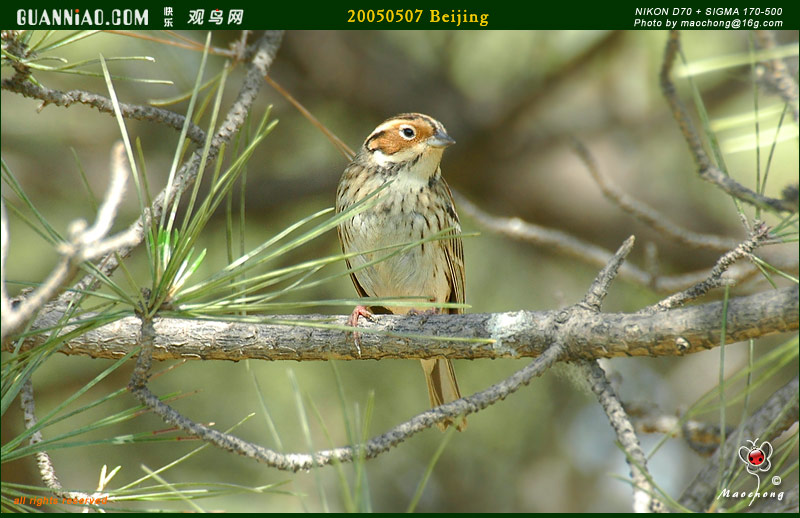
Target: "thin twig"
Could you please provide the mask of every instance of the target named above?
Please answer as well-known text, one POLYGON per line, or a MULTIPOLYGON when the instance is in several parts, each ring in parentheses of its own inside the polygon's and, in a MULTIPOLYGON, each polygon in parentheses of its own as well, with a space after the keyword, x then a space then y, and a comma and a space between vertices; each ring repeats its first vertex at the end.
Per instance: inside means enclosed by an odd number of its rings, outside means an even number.
MULTIPOLYGON (((647 469, 647 459, 622 404, 608 380, 604 371, 597 360, 589 362, 580 362, 579 365, 593 392, 597 398, 617 436, 618 442, 625 452, 633 483, 634 498, 633 503, 633 512, 665 512, 663 504, 654 498, 655 490, 650 481, 651 477, 647 469)), ((602 302, 605 298, 611 285, 625 259, 632 249, 634 242, 634 236, 630 236, 620 247, 609 262, 597 275, 583 299, 577 306, 594 314, 600 314, 602 302)))
POLYGON ((617 395, 606 377, 605 372, 598 361, 582 363, 582 367, 592 389, 605 413, 616 434, 618 443, 626 453, 626 460, 629 465, 633 483, 634 495, 633 512, 665 512, 666 510, 662 502, 655 498, 655 490, 650 481, 651 477, 647 469, 647 459, 642 449, 633 427, 617 395))
MULTIPOLYGON (((58 249, 62 256, 58 264, 42 284, 12 307, 7 297, 7 292, 4 284, 2 291, 2 330, 0 334, 3 343, 23 328, 39 309, 64 289, 67 284, 74 278, 80 264, 130 244, 136 240, 136 236, 129 230, 106 239, 105 236, 112 226, 122 195, 129 171, 126 166, 123 143, 118 143, 112 152, 111 169, 111 178, 106 196, 98 212, 95 224, 88 228, 83 220, 75 221, 70 227, 69 241, 59 245, 58 249)), ((7 250, 7 226, 5 210, 3 205, 3 259, 7 250)))
POLYGON ((612 282, 616 278, 623 263, 633 247, 635 240, 635 236, 630 236, 620 247, 607 264, 597 275, 580 304, 594 312, 599 313, 602 302, 606 296, 612 282))
MULTIPOLYGON (((25 80, 21 80, 16 76, 9 78, 4 78, 0 84, 2 89, 21 94, 25 96, 43 101, 42 107, 52 104, 58 106, 68 107, 76 103, 83 104, 95 108, 102 113, 114 113, 113 103, 109 98, 99 94, 80 90, 61 91, 25 80)), ((184 116, 168 110, 152 106, 124 103, 120 103, 121 114, 125 118, 163 124, 180 131, 185 123, 184 116)), ((206 139, 205 132, 191 121, 186 136, 198 146, 202 146, 206 139)))
POLYGON ((769 234, 769 227, 762 222, 757 222, 754 226, 749 239, 743 242, 719 258, 707 278, 685 290, 674 294, 657 303, 641 310, 641 313, 663 311, 678 307, 705 294, 712 289, 721 286, 723 282, 723 274, 738 260, 745 257, 750 257, 753 251, 764 243, 769 234))
MULTIPOLYGON (((65 491, 56 474, 52 460, 46 451, 38 451, 35 455, 41 479, 50 490, 61 498, 90 502, 107 499, 112 502, 113 498, 100 491, 90 494, 74 491, 65 491)), ((37 420, 35 416, 35 402, 32 382, 29 377, 24 383, 20 391, 20 402, 23 413, 23 419, 27 430, 37 426, 37 420)), ((42 432, 38 430, 31 435, 29 443, 32 446, 42 441, 42 432)), ((99 507, 90 503, 83 508, 85 513, 91 508, 99 507)))
POLYGON ((737 245, 736 241, 731 239, 709 234, 702 234, 690 231, 679 226, 672 222, 666 217, 644 203, 629 196, 620 189, 601 173, 594 158, 587 148, 578 139, 572 139, 572 146, 605 197, 638 220, 669 239, 694 248, 727 251, 737 245))
POLYGON ((323 133, 336 148, 348 161, 353 159, 355 153, 349 146, 330 130, 286 90, 269 76, 265 76, 265 80, 269 84, 285 98, 314 126, 323 133))
MULTIPOLYGON (((152 32, 148 31, 143 33, 139 32, 119 30, 108 30, 103 32, 133 38, 137 38, 149 41, 149 42, 181 48, 197 52, 203 52, 204 48, 203 44, 185 37, 173 31, 162 31, 180 41, 161 38, 154 36, 152 32)), ((235 52, 230 49, 211 47, 208 52, 213 55, 224 56, 233 59, 236 57, 235 52)))
POLYGON ((768 197, 760 194, 742 185, 726 174, 714 165, 705 150, 701 139, 686 109, 678 96, 670 75, 674 63, 680 48, 680 37, 678 31, 670 31, 660 75, 661 88, 691 152, 701 178, 714 184, 730 195, 742 201, 759 207, 766 208, 780 212, 797 212, 796 202, 768 197))
MULTIPOLYGON (((774 59, 763 62, 763 66, 765 71, 763 78, 768 84, 778 92, 781 97, 790 107, 795 123, 800 123, 800 104, 798 101, 799 91, 797 82, 784 61, 781 59, 774 59)), ((763 30, 755 31, 756 40, 759 46, 763 49, 772 49, 776 47, 775 34, 771 31, 763 30)))
MULTIPOLYGON (((501 235, 533 244, 553 252, 577 259, 594 266, 601 267, 607 263, 612 256, 611 252, 603 248, 575 237, 562 231, 534 224, 515 217, 499 217, 486 212, 458 193, 453 190, 453 194, 460 213, 470 217, 483 228, 501 235)), ((627 262, 620 267, 620 278, 624 280, 648 287, 659 293, 673 293, 691 286, 707 278, 711 273, 710 269, 675 275, 658 275, 650 271, 646 271, 627 262)), ((760 271, 751 263, 735 264, 727 271, 730 278, 740 281, 746 280, 760 271)), ((796 258, 788 261, 780 257, 771 260, 780 268, 791 270, 797 268, 796 258)))
MULTIPOLYGON (((685 420, 677 415, 672 415, 660 412, 651 402, 639 404, 626 403, 625 408, 632 419, 636 430, 642 433, 668 435, 675 438, 683 438, 691 449, 703 457, 708 457, 718 448, 721 440, 721 434, 719 425, 691 419, 685 420)), ((726 427, 726 438, 734 431, 734 427, 726 427)))

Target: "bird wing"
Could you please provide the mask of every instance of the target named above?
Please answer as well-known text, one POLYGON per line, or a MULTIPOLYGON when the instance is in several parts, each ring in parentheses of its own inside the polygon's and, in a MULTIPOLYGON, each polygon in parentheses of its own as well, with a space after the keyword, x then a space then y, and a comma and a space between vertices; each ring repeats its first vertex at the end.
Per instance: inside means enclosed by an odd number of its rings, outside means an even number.
MULTIPOLYGON (((446 273, 451 289, 450 295, 447 302, 461 303, 465 303, 465 270, 463 250, 463 245, 460 237, 454 237, 442 241, 444 253, 447 265, 446 273)), ((438 182, 442 185, 450 204, 446 211, 448 215, 447 223, 446 227, 455 227, 450 233, 455 236, 459 235, 461 231, 459 219, 455 209, 454 200, 448 185, 447 185, 443 178, 438 182)), ((448 313, 462 313, 464 309, 458 308, 449 308, 448 313)))

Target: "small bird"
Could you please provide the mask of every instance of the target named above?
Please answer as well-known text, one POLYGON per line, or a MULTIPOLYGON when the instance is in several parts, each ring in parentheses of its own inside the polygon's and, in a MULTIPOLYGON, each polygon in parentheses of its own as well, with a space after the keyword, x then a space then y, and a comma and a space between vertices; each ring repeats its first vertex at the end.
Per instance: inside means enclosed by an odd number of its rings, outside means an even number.
MULTIPOLYGON (((375 259, 397 251, 397 246, 424 239, 448 228, 454 237, 428 241, 350 274, 360 297, 413 297, 427 301, 465 303, 465 273, 459 220, 451 192, 441 173, 440 163, 444 149, 455 143, 440 122, 425 114, 407 113, 387 119, 370 134, 342 175, 337 188, 336 212, 342 212, 388 183, 375 204, 341 223, 337 230, 343 253, 366 252, 347 259, 348 269, 357 268, 375 259)), ((432 408, 461 397, 451 360, 447 359, 421 359, 432 408)), ((420 309, 407 306, 372 307, 372 312, 398 314, 421 313, 420 309)), ((363 306, 357 306, 350 318, 350 325, 357 326, 359 316, 371 317, 372 313, 363 306)), ((452 419, 438 424, 442 431, 454 423, 460 431, 466 427, 466 419, 462 417, 456 424, 452 419)), ((448 308, 445 312, 460 313, 462 309, 448 308)))

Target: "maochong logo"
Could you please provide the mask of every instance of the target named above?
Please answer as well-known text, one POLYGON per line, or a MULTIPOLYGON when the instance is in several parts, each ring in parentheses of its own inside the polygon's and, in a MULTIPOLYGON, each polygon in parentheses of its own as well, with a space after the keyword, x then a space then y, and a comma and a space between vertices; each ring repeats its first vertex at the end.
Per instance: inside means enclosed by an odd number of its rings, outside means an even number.
POLYGON ((148 26, 149 13, 147 9, 142 10, 136 9, 112 9, 109 16, 104 9, 17 9, 16 14, 16 21, 18 28, 37 27, 67 27, 90 26, 148 26))
MULTIPOLYGON (((717 500, 723 497, 728 498, 750 498, 750 502, 748 506, 752 505, 756 498, 775 498, 781 502, 784 495, 783 491, 777 492, 760 492, 761 478, 759 473, 767 473, 771 468, 771 463, 770 458, 772 454, 773 450, 771 443, 765 441, 758 445, 758 438, 753 441, 746 441, 752 446, 741 446, 738 452, 738 457, 746 466, 747 473, 755 477, 757 482, 756 490, 752 492, 742 491, 737 491, 731 492, 729 488, 724 488, 718 496, 717 500)), ((780 476, 774 476, 771 481, 774 486, 780 485, 781 480, 780 476)))

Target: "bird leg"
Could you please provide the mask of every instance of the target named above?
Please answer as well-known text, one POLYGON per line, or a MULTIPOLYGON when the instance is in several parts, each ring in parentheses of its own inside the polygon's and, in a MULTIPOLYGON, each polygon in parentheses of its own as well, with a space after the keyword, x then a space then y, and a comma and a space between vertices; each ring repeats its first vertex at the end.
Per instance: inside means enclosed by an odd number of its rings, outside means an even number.
MULTIPOLYGON (((368 310, 366 306, 361 305, 357 305, 348 319, 347 325, 356 328, 358 327, 358 321, 359 317, 363 317, 370 321, 374 320, 373 314, 368 310)), ((360 333, 357 331, 353 331, 353 338, 359 357, 361 356, 360 339, 360 333)))

